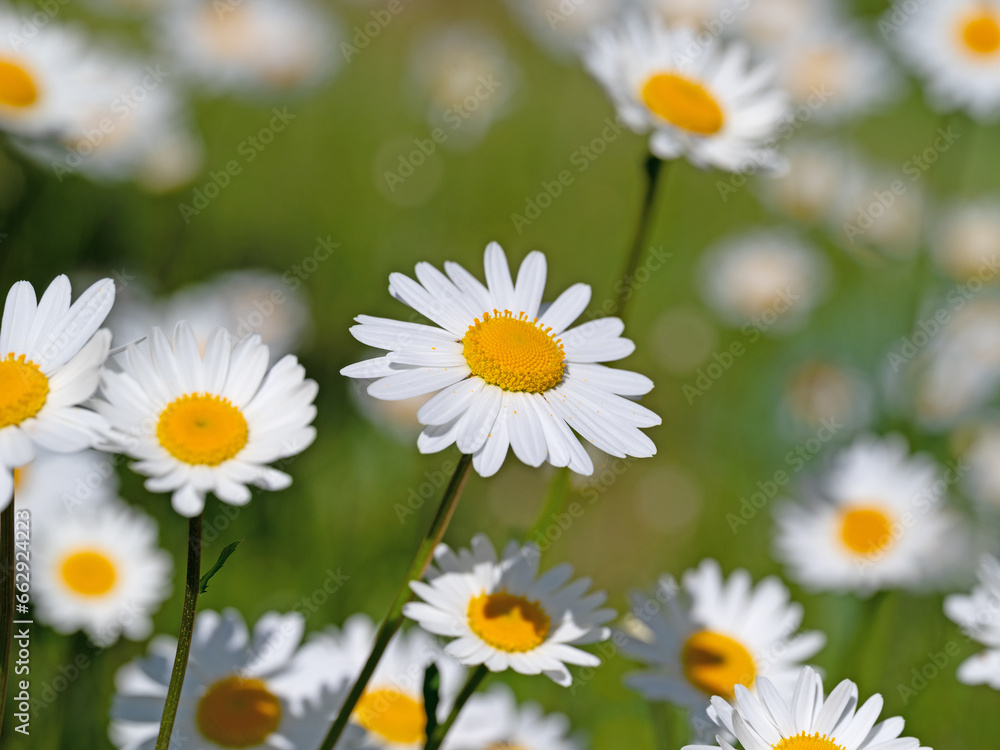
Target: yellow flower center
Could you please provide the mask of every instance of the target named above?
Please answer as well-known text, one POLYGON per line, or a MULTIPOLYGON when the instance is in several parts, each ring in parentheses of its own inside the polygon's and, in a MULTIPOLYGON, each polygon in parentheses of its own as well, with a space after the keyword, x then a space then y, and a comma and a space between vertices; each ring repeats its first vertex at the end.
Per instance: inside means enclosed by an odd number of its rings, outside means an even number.
POLYGON ((694 633, 683 645, 681 659, 685 674, 689 682, 707 695, 722 697, 731 702, 735 697, 735 686, 739 683, 749 688, 756 676, 756 669, 754 659, 745 647, 730 637, 716 632, 704 630, 694 633))
POLYGON ((471 600, 468 609, 468 619, 471 630, 486 643, 499 650, 511 653, 521 653, 531 651, 543 643, 550 630, 550 617, 538 602, 532 602, 521 596, 516 596, 503 591, 491 594, 483 593, 471 600))
POLYGON ((720 131, 724 124, 725 118, 721 107, 713 95, 702 85, 675 74, 667 73, 659 73, 649 78, 642 88, 643 100, 652 112, 677 127, 701 135, 712 135, 720 131))
POLYGON ((94 597, 102 596, 112 589, 118 577, 114 563, 105 555, 101 552, 92 550, 82 550, 69 555, 63 560, 60 570, 63 581, 67 587, 77 594, 94 597))
POLYGON ((875 507, 862 507, 844 511, 841 520, 841 537, 843 542, 848 549, 858 555, 866 555, 879 552, 889 547, 892 542, 892 523, 889 517, 881 510, 875 507))
POLYGON ((962 27, 962 40, 969 50, 978 55, 991 55, 1000 50, 1000 19, 988 9, 985 9, 978 14, 966 21, 962 27))
POLYGON ((257 679, 242 678, 234 675, 223 679, 211 685, 199 701, 196 712, 196 725, 201 734, 210 741, 224 748, 245 748, 260 745, 278 729, 282 716, 282 706, 278 698, 270 692, 264 682, 257 679))
POLYGON ((18 424, 36 415, 45 404, 49 391, 49 381, 36 364, 26 360, 25 355, 16 356, 10 352, 5 359, 0 360, 0 429, 18 424))
POLYGON ((27 479, 29 469, 28 468, 29 464, 13 469, 13 478, 15 493, 16 493, 22 488, 24 483, 27 479))
POLYGON ((248 442, 248 425, 240 410, 227 399, 207 394, 190 394, 181 397, 170 403, 160 415, 157 427, 157 436, 160 443, 169 453, 179 460, 188 464, 215 466, 235 457, 248 442))
POLYGON ((38 89, 31 75, 19 63, 6 59, 0 59, 0 105, 17 108, 28 108, 38 100, 38 89))
POLYGON ((832 739, 828 739, 826 735, 820 735, 816 733, 808 736, 804 731, 796 736, 783 739, 781 742, 772 746, 773 750, 844 750, 843 746, 839 745, 832 739))
POLYGON ((516 316, 509 310, 500 313, 495 309, 492 316, 485 312, 481 322, 478 318, 462 339, 464 356, 473 374, 487 382, 508 391, 541 393, 559 385, 565 369, 565 356, 561 342, 553 337, 550 328, 544 328, 535 320, 529 320, 523 312, 516 316))
POLYGON ((423 744, 425 737, 427 719, 423 702, 392 687, 364 692, 354 712, 356 721, 367 730, 381 736, 390 742, 404 744, 423 744))

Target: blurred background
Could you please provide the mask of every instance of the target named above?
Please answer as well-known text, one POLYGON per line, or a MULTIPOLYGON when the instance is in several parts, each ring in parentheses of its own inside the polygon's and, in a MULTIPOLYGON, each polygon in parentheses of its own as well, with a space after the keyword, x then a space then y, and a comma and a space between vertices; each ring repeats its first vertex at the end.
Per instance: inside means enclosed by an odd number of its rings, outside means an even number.
MULTIPOLYGON (((53 145, 13 128, 0 153, 0 276, 5 287, 22 278, 42 288, 58 273, 69 272, 76 288, 110 274, 120 297, 111 320, 117 346, 182 317, 262 334, 278 353, 296 352, 320 387, 317 443, 287 465, 295 484, 236 510, 210 498, 206 513, 206 567, 229 542, 245 540, 201 600, 201 608, 237 607, 251 623, 267 610, 304 612, 310 633, 359 612, 381 617, 429 520, 457 454, 418 455, 415 403, 376 403, 338 369, 371 355, 347 333, 357 313, 409 319, 410 311, 387 294, 388 274, 455 259, 482 278, 482 248, 499 240, 514 264, 535 248, 549 257, 548 300, 575 281, 593 285, 593 314, 628 289, 627 332, 638 348, 622 365, 652 377, 657 387, 643 402, 662 416, 655 459, 623 461, 595 455, 596 475, 573 479, 571 498, 585 511, 568 529, 549 532, 543 567, 568 560, 624 613, 627 593, 711 557, 760 577, 783 572, 772 555, 771 507, 818 475, 835 448, 868 431, 900 433, 942 462, 973 462, 950 491, 952 502, 976 525, 975 549, 990 549, 997 530, 996 429, 990 421, 1000 374, 1000 299, 976 258, 1000 251, 996 170, 1000 141, 995 127, 934 111, 878 24, 887 2, 841 3, 841 36, 819 27, 741 26, 759 56, 785 60, 801 80, 784 81, 801 107, 780 140, 790 170, 778 179, 700 171, 680 161, 666 175, 639 270, 631 280, 621 276, 644 189, 646 139, 616 125, 613 107, 572 50, 587 29, 622 9, 611 0, 550 3, 425 0, 315 2, 303 17, 268 21, 295 41, 275 60, 233 31, 199 29, 186 3, 127 0, 26 3, 11 11, 67 30, 146 71, 104 102, 126 96, 128 116, 89 151, 85 139, 53 145), (768 320, 777 287, 795 290, 791 313, 768 320), (942 308, 950 320, 921 344, 916 332, 942 308), (203 48, 210 35, 235 61, 229 70, 203 48), (834 92, 827 106, 807 102, 824 83, 834 92), (877 74, 850 66, 864 55, 875 56, 877 74), (164 109, 144 114, 169 89, 164 109), (155 135, 138 145, 132 128, 155 135), (779 471, 792 481, 774 488, 779 471)), ((908 733, 932 748, 982 749, 1000 732, 996 692, 956 682, 954 657, 913 697, 899 689, 951 641, 964 656, 977 651, 942 614, 942 592, 894 595, 882 604, 860 655, 843 656, 863 604, 853 597, 808 594, 784 578, 805 608, 804 627, 828 632, 829 644, 816 659, 832 681, 851 676, 865 693, 883 692, 887 715, 904 714, 908 733)), ((122 639, 107 650, 39 625, 34 631, 32 672, 36 696, 85 654, 84 675, 37 709, 28 740, 4 726, 4 748, 107 747, 107 716, 116 668, 145 652, 145 644, 122 639)), ((592 748, 671 748, 660 714, 620 682, 634 664, 610 650, 604 667, 564 689, 543 680, 503 674, 519 696, 567 714, 592 748)), ((510 456, 497 478, 472 477, 446 540, 462 547, 480 530, 499 544, 524 537, 542 510, 553 469, 531 470, 510 456)), ((156 633, 177 633, 186 522, 121 464, 121 495, 160 523, 160 543, 175 559, 174 593, 155 616, 156 633)), ((709 3, 663 3, 663 10, 699 24, 717 11, 709 3)), ((244 12, 241 0, 215 0, 216 18, 244 12)))

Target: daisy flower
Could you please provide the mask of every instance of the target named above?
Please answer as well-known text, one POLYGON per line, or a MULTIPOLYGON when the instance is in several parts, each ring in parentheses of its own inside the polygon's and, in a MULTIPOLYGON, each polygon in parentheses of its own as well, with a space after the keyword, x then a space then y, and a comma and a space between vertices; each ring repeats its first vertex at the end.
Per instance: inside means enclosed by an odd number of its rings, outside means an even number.
POLYGON ((962 109, 978 120, 993 122, 1000 116, 1000 0, 928 0, 919 6, 894 35, 898 51, 926 80, 930 102, 940 110, 962 109))
POLYGON ((255 334, 244 338, 233 346, 229 333, 220 327, 209 338, 202 354, 191 326, 183 321, 176 326, 171 342, 159 328, 152 329, 148 342, 130 345, 117 361, 122 371, 105 368, 102 374, 102 397, 94 405, 120 433, 114 444, 119 451, 138 460, 131 468, 147 476, 146 487, 153 492, 172 492, 172 507, 183 516, 194 517, 203 511, 206 493, 213 492, 221 501, 243 506, 251 500, 250 484, 272 491, 289 487, 292 477, 266 464, 301 453, 316 437, 311 423, 317 412, 313 404, 318 388, 314 381, 305 379, 305 370, 290 354, 268 371, 268 349, 255 334))
POLYGON ((1000 270, 1000 201, 994 196, 972 201, 953 204, 945 210, 932 234, 931 251, 937 267, 953 279, 964 282, 974 279, 981 281, 996 281, 1000 270))
POLYGON ((818 250, 789 231, 759 229, 726 239, 707 251, 701 258, 701 285, 703 299, 730 325, 740 328, 749 324, 761 330, 783 332, 793 330, 805 322, 809 314, 822 298, 828 283, 829 266, 825 258, 818 250))
POLYGON ((336 32, 330 15, 308 0, 241 0, 237 2, 214 2, 210 0, 176 0, 166 5, 161 16, 158 41, 167 53, 173 56, 177 67, 212 91, 221 92, 237 91, 251 92, 297 89, 315 84, 331 73, 335 62, 336 32))
POLYGON ((58 521, 65 514, 85 513, 117 500, 118 478, 110 455, 104 451, 88 450, 70 454, 61 454, 36 448, 35 460, 14 470, 14 491, 19 509, 29 510, 32 515, 32 526, 36 529, 43 525, 58 521))
POLYGON ((472 549, 454 552, 445 544, 435 550, 435 564, 427 574, 428 582, 414 581, 410 586, 422 602, 411 602, 404 606, 404 614, 430 633, 451 638, 444 652, 468 667, 483 664, 493 673, 510 669, 522 674, 544 674, 561 686, 569 686, 573 680, 566 665, 599 666, 600 658, 574 647, 606 640, 611 631, 602 625, 615 617, 615 611, 601 608, 607 597, 602 591, 586 594, 591 582, 587 577, 570 582, 573 571, 569 564, 561 564, 538 576, 539 554, 537 546, 509 543, 499 560, 492 544, 483 534, 472 539, 472 549))
POLYGON ((757 181, 755 185, 765 201, 771 209, 798 222, 808 224, 821 224, 832 218, 832 208, 842 202, 842 191, 849 174, 858 168, 856 157, 849 150, 834 142, 795 139, 782 152, 786 165, 785 171, 769 179, 757 181))
POLYGON ((699 567, 688 571, 682 576, 683 594, 671 576, 660 579, 652 598, 636 591, 632 596, 633 615, 644 627, 639 637, 628 636, 622 650, 644 664, 648 669, 626 676, 626 684, 649 700, 668 701, 689 710, 694 727, 702 729, 708 724, 705 712, 710 697, 717 695, 733 701, 737 686, 753 687, 755 680, 764 675, 789 696, 805 660, 814 656, 825 644, 825 635, 816 631, 796 633, 803 618, 803 606, 790 601, 788 589, 775 577, 767 577, 755 585, 746 569, 735 570, 726 580, 717 561, 704 559, 699 567))
POLYGON ((621 0, 588 0, 584 2, 568 3, 564 0, 505 0, 512 12, 541 47, 559 59, 568 60, 573 58, 594 28, 600 24, 611 21, 621 10, 621 0))
POLYGON ((108 425, 102 416, 80 407, 97 390, 100 369, 108 354, 111 340, 110 331, 98 331, 112 306, 115 294, 114 282, 105 278, 92 286, 71 305, 71 287, 67 276, 59 276, 49 286, 38 302, 32 284, 25 281, 17 282, 7 295, 0 327, 0 511, 10 503, 14 488, 13 469, 30 463, 35 455, 35 445, 59 453, 73 453, 92 447, 107 436, 108 425))
POLYGON ((964 480, 968 494, 984 508, 1000 511, 1000 463, 996 459, 1000 454, 1000 422, 993 420, 973 427, 971 438, 962 453, 962 461, 969 468, 964 480))
MULTIPOLYGON (((743 686, 738 686, 735 704, 731 705, 718 697, 712 699, 712 717, 719 727, 737 738, 743 750, 925 750, 915 738, 900 738, 904 725, 903 718, 894 717, 877 722, 883 706, 881 694, 874 694, 860 706, 857 685, 849 680, 843 680, 825 699, 821 677, 812 668, 806 667, 802 671, 790 700, 784 698, 774 684, 764 677, 758 682, 756 696, 743 686)), ((720 737, 718 746, 688 745, 682 750, 734 750, 731 743, 720 737)))
POLYGON ((840 14, 831 0, 749 0, 735 14, 735 31, 753 44, 771 50, 784 44, 791 38, 798 34, 828 27, 840 20, 840 14))
POLYGON ((521 750, 581 750, 582 744, 569 735, 570 723, 565 715, 558 713, 546 714, 538 704, 531 702, 519 705, 512 691, 506 685, 496 685, 485 693, 473 695, 449 732, 442 745, 443 750, 498 750, 502 748, 517 748, 521 750))
MULTIPOLYGON (((325 687, 312 669, 296 656, 304 628, 304 618, 299 614, 280 615, 271 611, 260 618, 250 635, 241 614, 231 609, 220 614, 208 609, 197 614, 188 666, 180 697, 173 737, 187 750, 217 750, 221 747, 269 750, 318 746, 343 697, 325 687)), ((138 750, 151 747, 157 736, 165 702, 176 646, 175 639, 159 636, 150 643, 148 656, 125 665, 116 674, 116 694, 112 703, 110 737, 119 750, 138 750)))
POLYGON ((619 457, 649 457, 657 452, 652 442, 640 429, 661 424, 658 415, 622 396, 639 396, 651 391, 652 381, 641 375, 596 364, 625 358, 634 351, 634 343, 621 337, 625 325, 618 318, 602 318, 569 328, 590 302, 591 288, 581 283, 572 286, 547 307, 541 306, 546 276, 545 255, 532 251, 521 265, 514 284, 502 247, 492 242, 485 251, 486 287, 457 263, 445 263, 446 276, 426 262, 416 265, 417 282, 400 273, 390 275, 390 293, 433 322, 434 326, 361 315, 350 332, 361 342, 391 353, 344 368, 340 373, 351 378, 374 379, 367 392, 384 400, 403 400, 429 393, 437 393, 417 414, 426 427, 417 442, 421 453, 436 453, 456 443, 462 453, 471 454, 478 474, 489 477, 499 470, 510 447, 522 462, 536 468, 546 461, 586 475, 593 473, 593 463, 569 427, 604 452, 619 457))
MULTIPOLYGON (((440 678, 438 722, 445 720, 463 683, 465 671, 457 662, 444 654, 435 639, 422 630, 414 629, 407 632, 398 632, 391 640, 353 714, 352 725, 357 728, 358 738, 351 746, 368 750, 421 750, 425 744, 427 719, 422 688, 426 669, 433 664, 439 669, 440 678)), ((354 615, 346 621, 342 630, 332 627, 312 637, 302 649, 300 657, 334 686, 347 682, 353 684, 364 666, 375 642, 377 627, 367 615, 354 615)))
POLYGON ((1000 561, 988 555, 983 558, 978 573, 978 584, 969 595, 952 594, 945 598, 944 607, 946 615, 963 629, 967 635, 985 646, 986 650, 966 660, 959 666, 957 674, 959 681, 971 685, 985 684, 996 690, 1000 690, 1000 561))
POLYGON ((688 28, 669 29, 657 18, 642 14, 629 14, 620 27, 603 29, 595 34, 585 54, 585 65, 607 92, 624 123, 637 133, 651 132, 650 151, 663 160, 685 156, 699 167, 714 167, 733 172, 749 168, 774 166, 776 157, 767 143, 786 114, 786 96, 772 86, 773 72, 768 66, 749 67, 750 51, 738 42, 724 49, 713 39, 706 42, 688 28))
POLYGON ((153 625, 151 616, 169 595, 171 588, 172 558, 157 546, 158 527, 152 518, 116 500, 83 512, 62 515, 36 528, 32 541, 32 594, 37 619, 65 635, 82 629, 97 646, 108 647, 122 635, 132 640, 143 640, 151 634, 153 625))
POLYGON ((813 432, 832 422, 851 430, 869 423, 873 414, 875 398, 872 388, 859 372, 823 359, 811 359, 797 366, 787 379, 783 394, 783 416, 796 423, 799 433, 803 427, 813 432))
POLYGON ((836 455, 828 472, 819 481, 817 495, 806 502, 785 504, 776 511, 778 556, 788 564, 792 577, 810 589, 868 593, 881 589, 918 588, 954 572, 961 561, 962 543, 956 518, 946 506, 948 482, 943 471, 931 457, 924 454, 911 455, 905 439, 895 434, 882 438, 870 436, 860 438, 836 455))

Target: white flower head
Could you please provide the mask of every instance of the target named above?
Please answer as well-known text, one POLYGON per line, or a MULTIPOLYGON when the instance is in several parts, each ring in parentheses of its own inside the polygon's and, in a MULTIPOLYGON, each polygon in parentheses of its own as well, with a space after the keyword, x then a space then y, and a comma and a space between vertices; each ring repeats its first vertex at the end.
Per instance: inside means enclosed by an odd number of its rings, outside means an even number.
POLYGON ((71 286, 66 276, 58 276, 38 301, 31 283, 19 281, 10 290, 5 303, 0 331, 0 510, 10 503, 14 487, 13 469, 29 464, 35 458, 35 446, 59 453, 73 453, 92 447, 109 435, 108 423, 101 415, 80 406, 91 398, 98 386, 101 367, 109 352, 111 333, 100 328, 113 304, 115 293, 114 283, 107 278, 93 285, 71 305, 71 286))
POLYGON ((750 49, 738 42, 723 48, 713 38, 706 42, 688 28, 668 29, 659 19, 642 14, 628 14, 620 27, 602 29, 595 34, 585 56, 586 66, 604 88, 617 109, 620 120, 637 133, 651 132, 650 151, 662 160, 684 157, 700 167, 713 166, 731 172, 776 166, 771 140, 787 111, 785 95, 772 86, 773 70, 767 66, 750 67, 750 49))
POLYGON ((14 489, 18 507, 31 512, 32 526, 36 528, 52 523, 58 524, 65 514, 87 513, 118 499, 118 479, 112 459, 108 453, 91 449, 69 454, 54 453, 43 449, 36 449, 35 460, 14 470, 14 489))
POLYGON ((982 283, 996 282, 1000 273, 1000 200, 995 195, 976 200, 952 204, 942 213, 932 234, 932 256, 938 268, 956 281, 969 282, 975 279, 982 283))
POLYGON ((623 396, 640 396, 650 391, 653 383, 645 376, 596 364, 625 358, 634 351, 634 343, 621 337, 625 326, 619 318, 600 318, 570 329, 590 301, 591 287, 580 283, 571 287, 549 305, 541 306, 547 271, 545 256, 538 251, 528 254, 513 281, 503 249, 494 242, 485 250, 486 287, 457 263, 445 263, 447 276, 426 262, 416 265, 417 281, 397 272, 390 276, 390 293, 433 322, 433 326, 362 315, 350 332, 361 342, 390 353, 342 369, 343 376, 372 380, 367 393, 376 398, 399 401, 430 393, 437 394, 418 411, 418 420, 426 426, 417 442, 421 453, 435 453, 455 444, 462 453, 473 455, 474 466, 481 476, 493 476, 503 464, 509 447, 523 463, 536 467, 547 461, 585 475, 593 473, 593 463, 570 428, 609 455, 644 457, 655 455, 655 445, 640 429, 661 424, 658 415, 623 396))
POLYGON ((267 464, 299 454, 315 440, 314 418, 317 383, 305 378, 305 370, 292 355, 285 356, 268 371, 268 350, 257 335, 246 336, 233 346, 229 333, 220 327, 210 336, 202 353, 191 327, 183 321, 175 327, 172 342, 158 327, 151 331, 148 342, 130 345, 117 361, 122 371, 106 368, 102 375, 102 399, 94 404, 120 434, 114 445, 122 452, 138 460, 131 468, 149 477, 145 485, 152 492, 171 492, 174 510, 188 517, 201 514, 208 491, 229 504, 244 505, 251 500, 250 484, 272 491, 288 488, 292 477, 267 464))
POLYGON ((996 690, 1000 690, 1000 561, 988 555, 983 558, 978 573, 978 584, 969 595, 952 594, 945 599, 944 608, 946 615, 959 625, 967 635, 985 646, 985 650, 969 658, 959 666, 957 676, 960 682, 971 685, 985 684, 996 690))
POLYGON ((607 640, 611 631, 603 625, 615 617, 615 611, 601 607, 607 598, 603 592, 586 593, 591 583, 587 577, 570 582, 574 570, 567 564, 559 565, 538 576, 540 554, 533 544, 521 546, 511 541, 500 558, 485 535, 476 535, 470 548, 455 552, 442 543, 435 552, 436 567, 429 569, 426 582, 415 581, 410 586, 421 601, 406 604, 404 614, 430 633, 451 638, 444 651, 466 666, 485 664, 493 673, 510 669, 522 674, 543 674, 564 687, 573 681, 566 664, 597 667, 601 659, 575 647, 607 640))
POLYGON ((736 686, 753 687, 756 679, 767 676, 784 695, 790 695, 805 660, 814 656, 825 644, 825 635, 817 631, 797 632, 803 617, 802 605, 791 602, 788 589, 775 577, 767 577, 755 585, 747 571, 740 568, 725 579, 717 561, 704 559, 698 567, 683 574, 683 593, 672 577, 662 577, 651 597, 636 591, 632 596, 632 614, 642 625, 640 636, 628 636, 622 650, 644 664, 646 670, 626 676, 626 684, 649 700, 668 701, 688 709, 694 726, 702 735, 709 721, 705 713, 710 698, 715 694, 734 701, 736 686))
POLYGON ((567 2, 563 0, 506 0, 507 4, 518 19, 537 42, 554 56, 562 60, 572 60, 594 28, 613 19, 621 11, 621 0, 587 0, 583 2, 567 2))
POLYGON ((442 746, 444 750, 469 750, 475 748, 517 748, 521 750, 581 750, 582 744, 570 735, 570 722, 565 715, 557 713, 546 714, 538 704, 530 702, 519 705, 512 691, 506 685, 496 685, 484 693, 473 695, 446 737, 442 746))
POLYGON ((116 500, 84 512, 62 515, 57 521, 39 525, 32 539, 32 595, 37 619, 65 635, 82 629, 98 646, 107 647, 123 635, 132 640, 143 640, 151 634, 153 626, 151 616, 170 593, 172 565, 171 557, 157 546, 157 525, 152 518, 116 500))

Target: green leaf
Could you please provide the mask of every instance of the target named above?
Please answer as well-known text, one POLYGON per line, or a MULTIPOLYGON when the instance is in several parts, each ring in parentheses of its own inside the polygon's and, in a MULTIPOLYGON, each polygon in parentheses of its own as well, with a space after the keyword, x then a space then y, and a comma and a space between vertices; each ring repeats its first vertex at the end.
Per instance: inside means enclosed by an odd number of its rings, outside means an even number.
POLYGON ((211 569, 201 577, 199 590, 202 595, 207 591, 209 581, 219 572, 236 549, 244 540, 241 539, 225 547, 220 554, 218 559, 211 569))
POLYGON ((437 727, 437 713, 439 702, 440 678, 438 667, 433 661, 426 669, 423 684, 423 692, 425 711, 427 721, 425 734, 429 739, 437 727))

